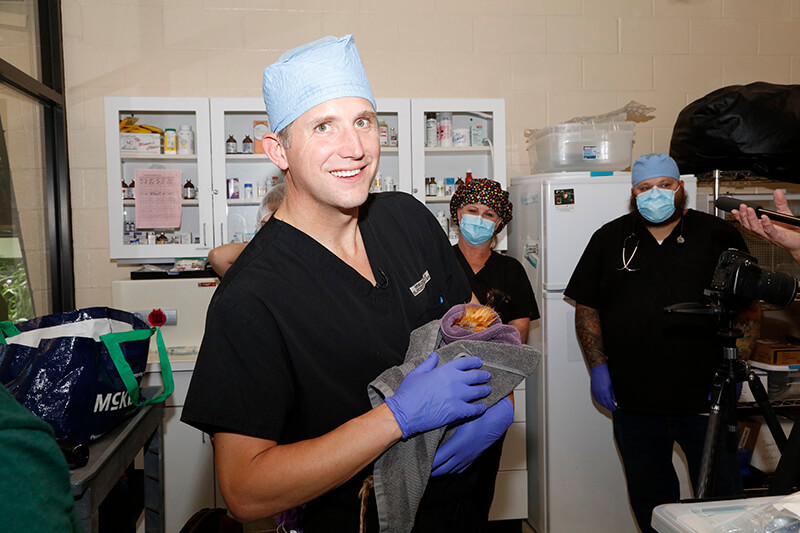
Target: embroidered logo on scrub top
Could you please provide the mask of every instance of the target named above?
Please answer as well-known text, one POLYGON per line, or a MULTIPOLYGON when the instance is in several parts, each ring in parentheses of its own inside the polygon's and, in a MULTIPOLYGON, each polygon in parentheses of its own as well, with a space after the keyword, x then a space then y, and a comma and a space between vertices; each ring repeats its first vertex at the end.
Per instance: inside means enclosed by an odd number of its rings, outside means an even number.
POLYGON ((413 296, 418 296, 422 292, 423 292, 427 284, 431 279, 430 273, 426 270, 423 274, 421 279, 411 286, 409 288, 413 296))

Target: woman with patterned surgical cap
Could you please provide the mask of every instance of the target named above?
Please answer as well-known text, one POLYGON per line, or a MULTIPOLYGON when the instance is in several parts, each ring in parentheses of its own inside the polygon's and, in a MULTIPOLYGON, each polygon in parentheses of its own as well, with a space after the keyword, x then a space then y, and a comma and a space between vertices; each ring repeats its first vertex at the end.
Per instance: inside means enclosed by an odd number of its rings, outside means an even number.
POLYGON ((499 314, 503 323, 514 326, 519 332, 523 344, 527 341, 529 324, 540 316, 530 283, 521 264, 514 258, 493 251, 497 241, 497 236, 512 219, 512 205, 508 200, 508 192, 503 190, 498 182, 487 179, 474 179, 456 190, 450 202, 451 221, 457 223, 459 228, 459 241, 453 248, 459 261, 469 280, 473 293, 481 304, 492 306, 499 314))
MULTIPOLYGON (((480 303, 494 308, 500 316, 502 322, 517 328, 523 345, 527 340, 530 321, 538 319, 540 315, 531 285, 522 265, 514 258, 494 251, 497 241, 497 236, 512 219, 512 205, 508 200, 508 192, 503 190, 498 182, 488 179, 475 179, 459 187, 453 195, 450 204, 451 221, 458 224, 459 232, 458 242, 453 248, 459 262, 467 276, 473 293, 480 303)), ((501 437, 475 461, 484 490, 475 504, 480 506, 488 521, 488 513, 492 502, 504 437, 501 437)))

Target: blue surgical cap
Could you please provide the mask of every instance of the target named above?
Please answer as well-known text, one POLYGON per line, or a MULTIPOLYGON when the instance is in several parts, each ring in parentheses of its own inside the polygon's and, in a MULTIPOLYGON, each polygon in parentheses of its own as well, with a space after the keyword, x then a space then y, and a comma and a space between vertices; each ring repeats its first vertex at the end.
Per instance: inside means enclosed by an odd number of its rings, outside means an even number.
POLYGON ((679 181, 681 180, 679 170, 677 164, 671 157, 666 154, 660 153, 654 153, 641 156, 636 160, 632 167, 632 185, 635 186, 641 181, 656 177, 669 177, 679 181))
POLYGON ((285 52, 277 62, 264 69, 262 91, 272 132, 279 132, 308 110, 324 102, 341 97, 361 97, 367 100, 376 108, 376 104, 364 69, 352 35, 346 35, 340 38, 328 36, 285 52))

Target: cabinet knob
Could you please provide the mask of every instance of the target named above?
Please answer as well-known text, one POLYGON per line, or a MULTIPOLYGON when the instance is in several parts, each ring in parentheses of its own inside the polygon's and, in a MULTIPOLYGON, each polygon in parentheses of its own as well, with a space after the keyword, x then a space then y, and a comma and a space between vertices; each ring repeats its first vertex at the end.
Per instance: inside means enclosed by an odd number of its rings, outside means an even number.
POLYGON ((413 190, 413 193, 417 193, 418 192, 418 188, 415 187, 413 190))
POLYGON ((212 192, 214 195, 218 195, 219 193, 219 189, 216 189, 216 188, 212 190, 212 192))

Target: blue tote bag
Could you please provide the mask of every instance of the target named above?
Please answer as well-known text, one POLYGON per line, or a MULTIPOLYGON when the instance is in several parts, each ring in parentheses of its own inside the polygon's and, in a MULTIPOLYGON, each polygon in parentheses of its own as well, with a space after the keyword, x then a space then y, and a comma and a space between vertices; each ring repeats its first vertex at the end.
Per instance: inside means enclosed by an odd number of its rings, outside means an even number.
POLYGON ((150 326, 131 313, 104 307, 94 307, 40 317, 21 323, 0 322, 0 381, 19 402, 52 426, 57 439, 83 443, 96 439, 132 414, 138 406, 164 401, 175 390, 169 360, 159 328, 150 326), (150 339, 155 334, 164 386, 163 392, 152 398, 143 398, 138 387, 147 363, 150 339))

